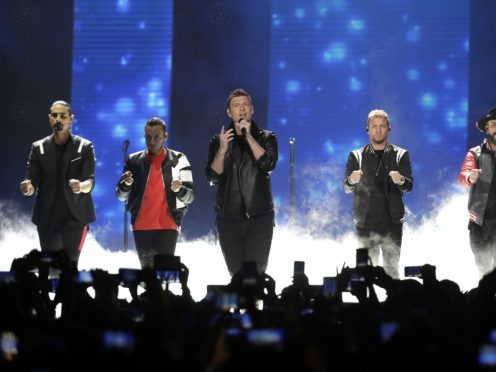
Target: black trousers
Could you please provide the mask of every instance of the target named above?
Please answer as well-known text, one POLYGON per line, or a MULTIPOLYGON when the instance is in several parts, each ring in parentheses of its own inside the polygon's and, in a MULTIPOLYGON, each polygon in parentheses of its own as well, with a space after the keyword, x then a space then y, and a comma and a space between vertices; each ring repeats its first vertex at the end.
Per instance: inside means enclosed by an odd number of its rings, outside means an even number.
POLYGON ((360 244, 360 248, 368 248, 369 252, 369 256, 374 266, 378 265, 380 251, 382 250, 383 260, 383 266, 387 274, 388 274, 394 278, 399 278, 399 263, 402 240, 403 224, 393 225, 376 228, 356 228, 357 232, 357 236, 360 244))
POLYGON ((154 256, 157 254, 163 254, 174 255, 179 232, 176 230, 163 230, 133 230, 133 234, 137 252, 140 262, 142 268, 153 268, 154 261, 154 256))
POLYGON ((74 262, 77 266, 88 228, 88 225, 82 226, 78 226, 68 225, 55 232, 53 231, 52 227, 37 227, 40 244, 42 251, 57 251, 64 250, 68 255, 70 261, 74 262))
POLYGON ((222 218, 217 215, 216 222, 216 227, 222 252, 229 272, 231 276, 238 272, 242 267, 243 262, 248 261, 255 261, 259 272, 264 273, 267 268, 274 227, 274 211, 266 214, 240 220, 231 220, 222 218))
POLYGON ((470 234, 470 243, 471 247, 479 273, 479 278, 482 278, 486 274, 493 270, 496 266, 496 223, 494 222, 481 226, 474 223, 470 222, 469 226, 470 234))

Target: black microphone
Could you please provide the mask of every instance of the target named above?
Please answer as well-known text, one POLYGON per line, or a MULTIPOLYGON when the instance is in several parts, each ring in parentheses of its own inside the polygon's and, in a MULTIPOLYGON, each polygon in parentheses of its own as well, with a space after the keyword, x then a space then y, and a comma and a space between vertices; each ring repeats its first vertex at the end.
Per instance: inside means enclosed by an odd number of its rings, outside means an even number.
POLYGON ((130 141, 126 139, 126 140, 123 141, 123 151, 126 152, 129 146, 130 142, 130 141))
MULTIPOLYGON (((241 130, 242 136, 246 138, 247 133, 246 128, 242 127, 244 128, 241 128, 241 130)), ((239 124, 244 120, 246 119, 243 117, 241 117, 238 122, 239 124)))

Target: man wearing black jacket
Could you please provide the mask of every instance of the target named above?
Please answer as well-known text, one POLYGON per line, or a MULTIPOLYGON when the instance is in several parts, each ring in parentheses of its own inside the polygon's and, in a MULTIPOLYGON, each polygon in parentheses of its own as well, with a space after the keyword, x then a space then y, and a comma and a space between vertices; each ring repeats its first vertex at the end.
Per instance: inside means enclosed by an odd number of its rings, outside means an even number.
POLYGON ((37 225, 38 234, 42 251, 52 251, 65 250, 70 260, 77 265, 89 225, 96 217, 91 192, 94 188, 95 176, 95 155, 92 142, 72 134, 72 123, 74 119, 70 104, 64 101, 57 101, 52 104, 48 118, 53 134, 33 143, 27 164, 26 178, 20 183, 20 190, 23 195, 30 196, 36 193, 36 198, 32 218, 32 222, 37 225))
POLYGON ((131 223, 136 247, 142 268, 153 268, 154 256, 158 254, 174 255, 182 220, 187 211, 189 205, 194 199, 193 181, 191 167, 187 158, 183 153, 175 151, 164 146, 167 137, 166 124, 161 118, 153 117, 147 121, 144 128, 147 150, 140 151, 130 155, 124 166, 124 170, 116 188, 117 197, 122 201, 127 201, 127 209, 131 215, 131 223))
POLYGON ((388 142, 389 131, 391 130, 388 114, 382 110, 373 110, 368 114, 367 130, 370 140, 369 144, 350 153, 347 161, 345 178, 343 182, 345 193, 354 193, 354 200, 353 213, 357 234, 361 247, 368 248, 372 264, 377 265, 380 251, 382 250, 384 270, 395 279, 399 277, 398 268, 402 239, 404 211, 403 193, 411 191, 413 186, 413 180, 409 156, 407 151, 388 142))
POLYGON ((222 251, 230 274, 233 275, 242 268, 243 261, 255 261, 259 272, 264 273, 267 267, 274 226, 274 209, 270 181, 270 174, 275 168, 278 158, 278 149, 276 136, 273 132, 259 129, 252 119, 254 111, 251 98, 247 92, 242 89, 235 89, 227 98, 227 115, 233 120, 226 131, 223 126, 220 133, 212 138, 209 148, 206 170, 207 177, 212 184, 218 184, 215 208, 217 214, 216 226, 222 251))
POLYGON ((482 118, 475 123, 477 127, 486 137, 483 143, 470 149, 465 158, 459 177, 459 181, 470 188, 468 207, 469 215, 470 244, 475 260, 481 278, 496 267, 496 184, 494 173, 496 150, 496 107, 493 107, 488 113, 486 117, 482 118))

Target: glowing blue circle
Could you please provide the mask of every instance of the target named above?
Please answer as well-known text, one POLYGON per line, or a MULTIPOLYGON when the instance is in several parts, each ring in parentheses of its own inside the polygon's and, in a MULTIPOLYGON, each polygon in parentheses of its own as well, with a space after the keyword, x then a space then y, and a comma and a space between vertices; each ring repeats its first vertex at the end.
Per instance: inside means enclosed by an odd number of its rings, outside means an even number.
POLYGON ((114 111, 118 114, 123 116, 127 116, 131 114, 135 111, 135 106, 136 106, 134 102, 131 98, 127 97, 123 97, 119 99, 115 103, 114 107, 114 111))

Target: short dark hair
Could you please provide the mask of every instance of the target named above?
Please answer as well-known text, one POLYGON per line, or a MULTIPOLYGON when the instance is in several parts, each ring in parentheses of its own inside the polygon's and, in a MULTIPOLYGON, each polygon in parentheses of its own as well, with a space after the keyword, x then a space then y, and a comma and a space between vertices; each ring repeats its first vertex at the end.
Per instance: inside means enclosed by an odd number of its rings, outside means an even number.
POLYGON ((230 102, 233 98, 241 96, 245 96, 248 97, 249 100, 252 105, 252 100, 250 94, 249 96, 248 92, 241 88, 237 88, 230 93, 227 99, 227 108, 231 107, 230 106, 230 102))
POLYGON ((152 127, 155 126, 161 126, 163 130, 164 134, 166 134, 166 125, 165 121, 160 118, 156 117, 152 117, 146 122, 145 127, 148 126, 152 127))
POLYGON ((71 109, 71 105, 67 102, 62 100, 58 100, 54 102, 53 102, 50 108, 50 110, 56 105, 61 105, 67 108, 70 115, 72 115, 71 109))

